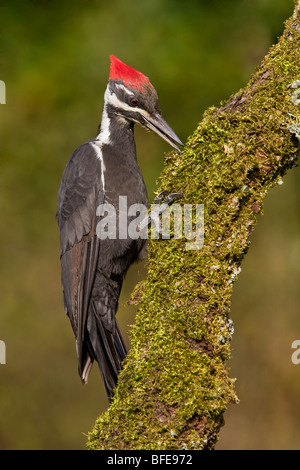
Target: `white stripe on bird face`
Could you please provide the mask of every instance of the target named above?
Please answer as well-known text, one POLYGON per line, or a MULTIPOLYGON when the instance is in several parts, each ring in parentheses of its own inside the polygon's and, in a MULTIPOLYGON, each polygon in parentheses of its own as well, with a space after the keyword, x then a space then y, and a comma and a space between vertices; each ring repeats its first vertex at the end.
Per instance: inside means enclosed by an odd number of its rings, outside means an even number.
MULTIPOLYGON (((133 107, 124 102, 120 100, 112 90, 111 91, 108 84, 104 96, 104 106, 102 116, 101 124, 99 133, 97 136, 97 140, 100 140, 102 144, 111 144, 110 137, 110 119, 107 113, 107 104, 111 105, 118 109, 126 111, 134 112, 144 115, 145 117, 150 116, 148 112, 138 107, 133 107)), ((120 84, 116 84, 115 86, 125 91, 129 95, 133 95, 124 85, 120 84)), ((136 122, 139 122, 137 118, 136 122)))
MULTIPOLYGON (((133 107, 126 103, 120 100, 115 93, 111 90, 110 89, 108 84, 104 97, 104 102, 105 104, 109 104, 113 106, 118 109, 131 112, 136 112, 137 114, 141 114, 147 117, 149 116, 149 113, 145 110, 137 106, 133 107)), ((127 94, 132 94, 121 84, 117 84, 116 86, 125 90, 127 94)))
POLYGON ((124 87, 126 86, 120 83, 116 83, 115 86, 115 87, 124 91, 127 95, 132 96, 133 94, 132 92, 127 89, 129 88, 124 87))

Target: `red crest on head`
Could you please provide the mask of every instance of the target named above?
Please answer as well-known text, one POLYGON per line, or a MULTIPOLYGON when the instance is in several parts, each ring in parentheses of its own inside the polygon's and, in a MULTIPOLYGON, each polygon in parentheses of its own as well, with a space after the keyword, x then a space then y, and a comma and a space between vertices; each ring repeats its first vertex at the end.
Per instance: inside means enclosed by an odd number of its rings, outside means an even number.
POLYGON ((110 60, 111 62, 109 79, 122 80, 125 85, 136 89, 140 91, 147 84, 152 86, 148 78, 140 72, 129 66, 124 63, 114 56, 110 54, 110 60))

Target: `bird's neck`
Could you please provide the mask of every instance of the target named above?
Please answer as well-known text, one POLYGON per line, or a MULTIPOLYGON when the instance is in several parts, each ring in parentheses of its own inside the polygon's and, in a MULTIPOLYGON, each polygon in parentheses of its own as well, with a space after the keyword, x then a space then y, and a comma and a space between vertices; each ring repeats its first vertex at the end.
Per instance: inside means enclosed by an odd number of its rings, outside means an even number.
POLYGON ((102 118, 97 138, 101 143, 103 145, 113 146, 114 148, 127 149, 131 149, 133 155, 136 156, 136 150, 134 136, 134 123, 131 121, 116 114, 108 112, 106 103, 104 103, 102 118))

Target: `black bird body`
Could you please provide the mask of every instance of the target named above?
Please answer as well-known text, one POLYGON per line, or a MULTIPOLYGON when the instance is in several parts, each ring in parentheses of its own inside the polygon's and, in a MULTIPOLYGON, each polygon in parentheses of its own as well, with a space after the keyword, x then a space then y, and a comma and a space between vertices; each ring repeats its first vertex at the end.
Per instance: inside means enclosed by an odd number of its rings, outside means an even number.
MULTIPOLYGON (((116 210, 116 227, 119 228, 119 196, 125 197, 128 207, 134 204, 148 205, 147 190, 137 160, 134 136, 134 123, 138 122, 146 127, 153 128, 154 122, 152 115, 159 116, 156 92, 145 76, 127 66, 112 56, 110 80, 106 91, 101 125, 97 137, 78 147, 69 160, 63 173, 57 201, 57 217, 60 233, 62 280, 65 310, 70 319, 76 340, 79 373, 83 382, 87 383, 93 360, 97 361, 104 381, 108 396, 112 396, 122 362, 126 356, 126 347, 115 317, 123 281, 128 269, 133 262, 144 256, 146 240, 141 238, 120 237, 118 229, 115 238, 100 239, 97 234, 97 208, 103 204, 111 204, 116 210), (152 120, 147 126, 146 119, 152 120)), ((181 142, 161 118, 156 133, 171 131, 161 136, 173 145, 181 142)), ((128 216, 127 224, 131 223, 128 216)))

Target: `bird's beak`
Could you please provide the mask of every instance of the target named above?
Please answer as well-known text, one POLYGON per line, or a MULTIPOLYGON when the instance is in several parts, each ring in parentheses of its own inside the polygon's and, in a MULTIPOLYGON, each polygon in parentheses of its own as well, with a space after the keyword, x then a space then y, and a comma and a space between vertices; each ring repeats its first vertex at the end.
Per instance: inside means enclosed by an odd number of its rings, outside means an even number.
POLYGON ((184 145, 174 132, 160 114, 156 113, 154 116, 144 115, 145 121, 145 126, 149 129, 153 131, 161 137, 173 147, 178 151, 180 150, 176 144, 182 146, 184 145))

